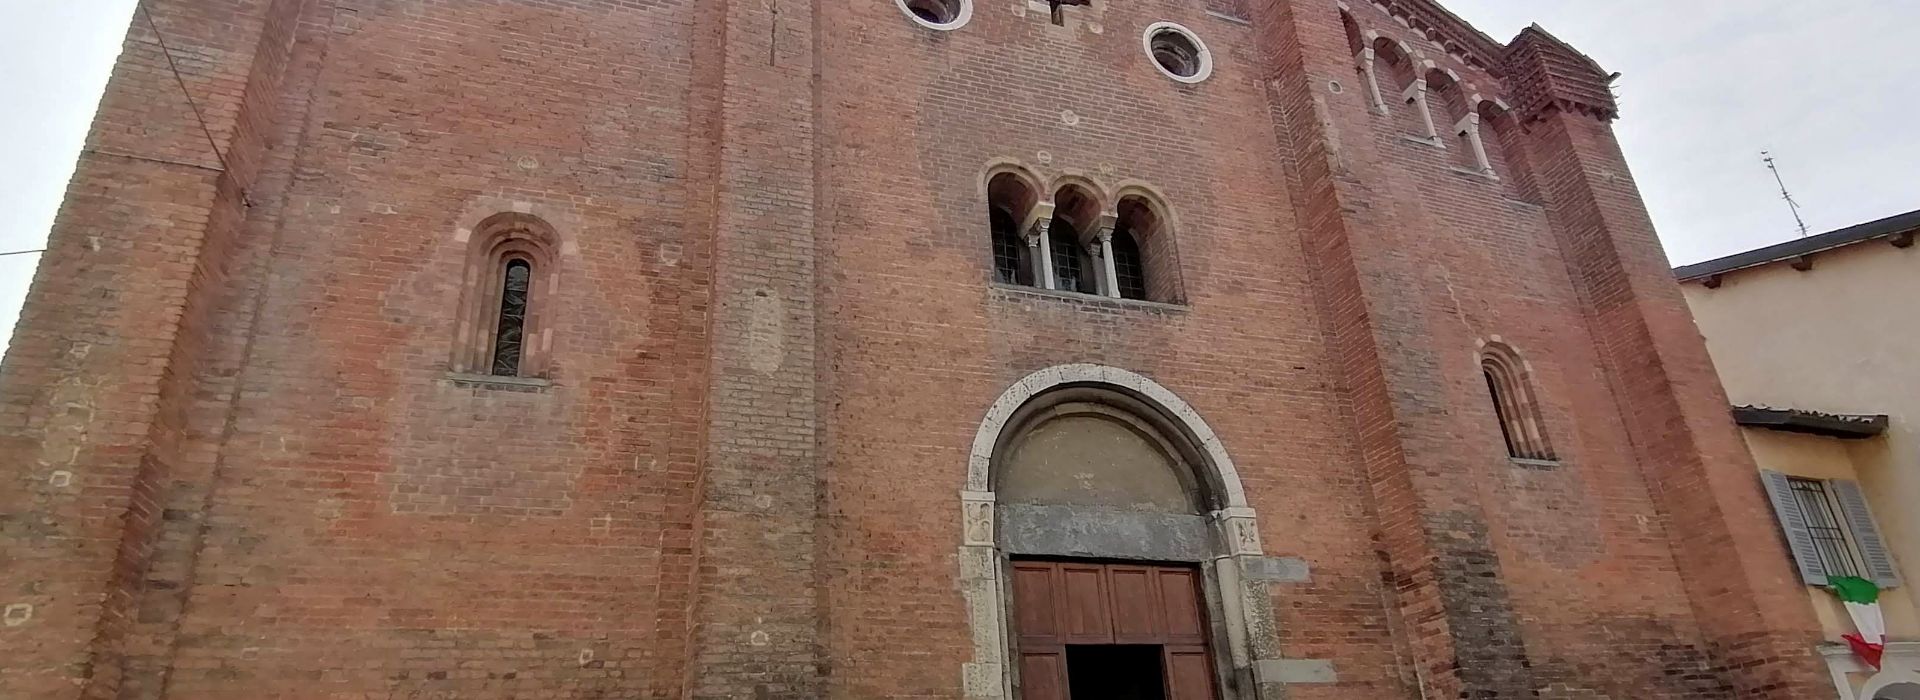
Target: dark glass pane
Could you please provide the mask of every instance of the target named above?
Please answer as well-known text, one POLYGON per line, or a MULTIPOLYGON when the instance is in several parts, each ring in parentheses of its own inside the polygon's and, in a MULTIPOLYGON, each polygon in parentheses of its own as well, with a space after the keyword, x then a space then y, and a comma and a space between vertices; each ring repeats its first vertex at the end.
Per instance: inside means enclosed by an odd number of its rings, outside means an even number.
POLYGON ((1008 284, 1030 284, 1031 270, 1023 263, 1025 245, 1018 233, 1011 215, 1003 210, 996 208, 991 212, 992 240, 996 281, 1008 284))
POLYGON ((1085 273, 1086 269, 1082 262, 1082 254, 1077 243, 1078 235, 1072 226, 1056 219, 1049 233, 1051 253, 1056 289, 1071 291, 1088 292, 1087 286, 1090 281, 1085 273))
POLYGON ((524 335, 531 278, 531 264, 523 260, 511 260, 505 266, 491 374, 498 376, 519 376, 524 350, 524 335))
POLYGON ((1125 230, 1115 231, 1111 242, 1116 281, 1121 297, 1129 299, 1146 299, 1147 291, 1142 254, 1134 238, 1125 230))

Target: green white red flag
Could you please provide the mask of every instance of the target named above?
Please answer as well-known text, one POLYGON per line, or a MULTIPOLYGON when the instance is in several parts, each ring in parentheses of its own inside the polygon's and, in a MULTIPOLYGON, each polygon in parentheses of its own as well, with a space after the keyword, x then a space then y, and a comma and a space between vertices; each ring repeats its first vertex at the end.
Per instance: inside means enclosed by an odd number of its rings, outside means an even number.
POLYGON ((1876 670, 1880 669, 1886 641, 1884 619, 1878 600, 1881 591, 1875 583, 1859 577, 1833 577, 1828 580, 1828 585, 1833 594, 1842 600, 1855 625, 1857 633, 1843 636, 1855 653, 1876 670))

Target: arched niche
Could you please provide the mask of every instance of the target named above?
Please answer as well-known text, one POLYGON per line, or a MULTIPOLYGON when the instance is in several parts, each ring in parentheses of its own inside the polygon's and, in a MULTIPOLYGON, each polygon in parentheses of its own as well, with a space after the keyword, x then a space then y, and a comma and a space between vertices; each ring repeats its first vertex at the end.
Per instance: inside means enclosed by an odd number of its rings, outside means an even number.
POLYGON ((1892 680, 1875 679, 1867 685, 1862 696, 1868 700, 1920 700, 1920 681, 1892 680))
POLYGON ((980 700, 1012 698, 1016 677, 1007 572, 1012 557, 1187 563, 1201 572, 1219 695, 1228 700, 1277 697, 1278 685, 1263 671, 1278 659, 1271 603, 1265 584, 1252 582, 1246 572, 1263 560, 1255 513, 1248 506, 1237 470, 1219 438, 1191 406, 1155 381, 1124 369, 1078 363, 1039 370, 1015 383, 992 405, 975 435, 962 502, 961 585, 973 631, 974 659, 963 667, 965 698, 980 700))

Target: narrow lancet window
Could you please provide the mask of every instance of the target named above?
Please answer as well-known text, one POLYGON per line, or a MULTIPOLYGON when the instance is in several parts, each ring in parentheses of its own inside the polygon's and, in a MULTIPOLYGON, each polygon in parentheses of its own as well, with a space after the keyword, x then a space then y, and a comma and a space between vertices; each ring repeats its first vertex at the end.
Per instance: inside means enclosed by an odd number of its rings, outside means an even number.
POLYGON ((514 259, 508 261, 504 268, 501 299, 499 307, 491 373, 496 376, 519 376, 524 352, 524 338, 532 276, 532 265, 526 260, 514 259))
POLYGON ((1524 364, 1510 349, 1503 346, 1490 346, 1482 358, 1482 372, 1509 457, 1516 459, 1539 461, 1556 461, 1557 457, 1547 436, 1540 408, 1524 364))

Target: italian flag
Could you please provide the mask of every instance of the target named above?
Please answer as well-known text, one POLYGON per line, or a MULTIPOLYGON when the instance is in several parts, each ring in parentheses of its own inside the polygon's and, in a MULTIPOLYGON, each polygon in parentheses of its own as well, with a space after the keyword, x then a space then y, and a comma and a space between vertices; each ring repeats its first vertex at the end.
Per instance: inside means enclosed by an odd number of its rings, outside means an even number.
POLYGON ((1842 600, 1855 625, 1857 633, 1843 636, 1855 653, 1876 670, 1880 670, 1885 644, 1885 623, 1878 601, 1880 590, 1873 582, 1857 577, 1837 577, 1829 579, 1828 585, 1833 594, 1842 600))

